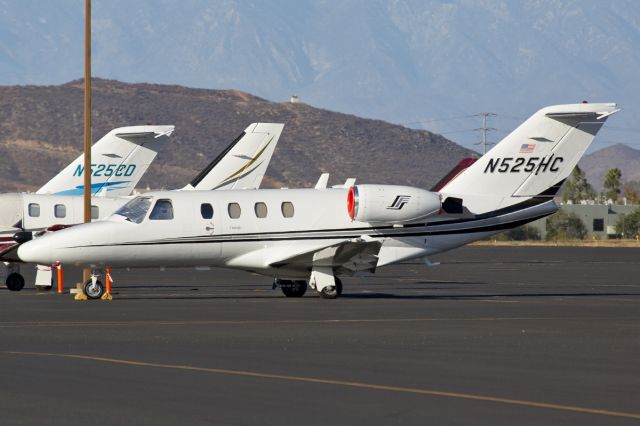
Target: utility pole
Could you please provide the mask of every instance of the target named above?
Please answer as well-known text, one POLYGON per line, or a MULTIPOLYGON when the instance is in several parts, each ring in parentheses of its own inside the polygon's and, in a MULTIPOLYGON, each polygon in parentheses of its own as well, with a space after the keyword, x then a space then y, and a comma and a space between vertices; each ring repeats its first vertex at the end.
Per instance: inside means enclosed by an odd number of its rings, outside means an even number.
MULTIPOLYGON (((85 0, 85 58, 84 93, 84 223, 91 222, 91 176, 92 172, 91 167, 91 104, 91 0, 85 0)), ((83 269, 83 282, 86 282, 90 277, 91 273, 91 269, 83 269)))
POLYGON ((487 132, 497 130, 494 128, 487 126, 487 120, 489 116, 496 116, 496 114, 488 112, 483 112, 476 115, 482 117, 483 123, 482 127, 474 130, 482 131, 482 142, 478 143, 482 145, 482 152, 484 156, 487 150, 487 132))

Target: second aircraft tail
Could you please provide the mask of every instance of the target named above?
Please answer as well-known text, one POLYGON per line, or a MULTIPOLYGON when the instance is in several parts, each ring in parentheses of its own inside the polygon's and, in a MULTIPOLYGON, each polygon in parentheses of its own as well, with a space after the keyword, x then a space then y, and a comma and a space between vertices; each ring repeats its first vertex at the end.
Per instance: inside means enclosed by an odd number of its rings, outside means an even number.
MULTIPOLYGON (((161 126, 146 125, 117 128, 111 131, 92 146, 91 151, 91 195, 124 196, 130 195, 133 190, 156 156, 158 150, 174 130, 174 126, 169 125, 161 126)), ((35 193, 42 194, 73 195, 82 195, 84 191, 84 154, 82 154, 35 193)))
POLYGON ((217 157, 182 190, 248 189, 255 189, 259 188, 285 124, 275 123, 252 123, 217 157))

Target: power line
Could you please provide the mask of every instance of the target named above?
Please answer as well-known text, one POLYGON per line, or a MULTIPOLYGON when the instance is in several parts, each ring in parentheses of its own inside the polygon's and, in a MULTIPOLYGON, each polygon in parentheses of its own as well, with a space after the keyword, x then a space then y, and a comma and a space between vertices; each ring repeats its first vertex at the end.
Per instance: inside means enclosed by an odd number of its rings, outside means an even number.
POLYGON ((470 129, 452 130, 453 131, 441 132, 437 134, 444 135, 457 133, 461 133, 472 132, 479 130, 476 128, 472 128, 470 129))
POLYGON ((403 123, 398 123, 401 125, 405 126, 409 125, 424 124, 435 122, 448 121, 474 117, 477 115, 461 115, 463 116, 458 116, 441 118, 429 119, 418 121, 403 123))
POLYGON ((593 144, 595 145, 600 144, 614 144, 633 145, 640 145, 640 141, 628 141, 622 142, 624 141, 604 140, 595 140, 593 144))
POLYGON ((608 126, 603 127, 608 130, 623 132, 640 132, 640 128, 626 127, 608 126))
POLYGON ((487 126, 487 121, 488 117, 497 115, 494 113, 487 112, 483 112, 476 115, 477 116, 482 116, 483 124, 481 128, 475 129, 476 130, 482 131, 482 141, 474 145, 482 145, 483 151, 483 156, 486 152, 487 140, 487 132, 492 131, 498 130, 487 126))

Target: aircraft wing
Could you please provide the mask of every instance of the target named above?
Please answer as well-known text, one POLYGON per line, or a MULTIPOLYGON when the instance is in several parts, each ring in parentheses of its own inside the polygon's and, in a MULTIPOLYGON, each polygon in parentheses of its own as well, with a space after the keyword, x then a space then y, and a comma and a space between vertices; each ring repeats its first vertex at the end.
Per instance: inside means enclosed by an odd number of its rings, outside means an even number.
POLYGON ((309 269, 311 265, 315 267, 331 267, 338 272, 346 273, 366 270, 374 272, 378 261, 378 254, 382 246, 382 241, 373 239, 369 237, 362 237, 329 244, 318 245, 314 247, 304 246, 296 248, 293 252, 289 249, 287 254, 281 255, 280 259, 272 259, 268 266, 286 269, 309 269))

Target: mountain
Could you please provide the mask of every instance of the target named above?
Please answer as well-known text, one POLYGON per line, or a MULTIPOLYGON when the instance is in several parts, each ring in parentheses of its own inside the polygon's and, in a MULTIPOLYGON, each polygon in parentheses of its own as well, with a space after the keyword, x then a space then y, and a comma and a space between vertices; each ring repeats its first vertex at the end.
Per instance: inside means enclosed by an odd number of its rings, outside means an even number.
POLYGON ((578 165, 584 170, 590 184, 598 191, 602 190, 604 179, 608 170, 617 167, 622 171, 622 181, 640 181, 640 150, 635 149, 623 144, 617 144, 602 149, 585 156, 578 165))
MULTIPOLYGON (((617 102, 625 109, 612 120, 612 126, 634 127, 640 108, 636 100, 640 83, 640 1, 544 0, 515 1, 493 0, 346 0, 329 2, 325 0, 285 0, 263 1, 241 0, 135 0, 93 0, 93 75, 122 81, 170 84, 217 89, 238 89, 272 101, 285 101, 294 93, 311 106, 399 123, 411 123, 451 137, 468 147, 479 139, 480 118, 474 115, 482 111, 498 113, 490 118, 490 141, 499 140, 513 125, 545 105, 586 101, 617 102)), ((82 77, 83 3, 77 0, 0 0, 0 84, 58 84, 82 77)), ((618 132, 607 126, 594 144, 621 140, 618 132)))
MULTIPOLYGON (((93 142, 113 128, 148 123, 177 125, 168 147, 162 151, 141 182, 140 186, 175 188, 184 186, 252 122, 272 121, 285 123, 285 128, 264 181, 266 186, 277 187, 285 186, 294 187, 308 186, 315 182, 322 172, 331 172, 331 184, 343 183, 347 177, 357 177, 360 182, 413 185, 428 188, 438 180, 462 158, 472 155, 470 151, 438 135, 422 130, 415 130, 377 120, 366 119, 312 107, 303 103, 276 103, 236 90, 191 89, 179 86, 148 84, 128 84, 115 81, 95 79, 93 85, 93 142)), ((51 86, 0 86, 0 192, 37 189, 57 173, 81 152, 83 139, 82 81, 74 81, 63 85, 51 86)))

